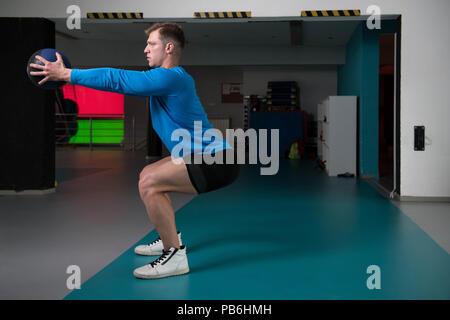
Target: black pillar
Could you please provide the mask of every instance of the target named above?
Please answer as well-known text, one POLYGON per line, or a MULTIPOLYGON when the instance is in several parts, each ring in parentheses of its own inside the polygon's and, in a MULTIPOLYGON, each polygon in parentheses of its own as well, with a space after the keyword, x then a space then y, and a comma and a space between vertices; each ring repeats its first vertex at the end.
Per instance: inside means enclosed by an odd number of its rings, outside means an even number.
POLYGON ((0 154, 0 190, 13 190, 17 191, 30 190, 44 190, 54 188, 55 178, 55 92, 51 90, 43 90, 34 86, 29 80, 26 72, 28 59, 36 51, 43 48, 55 48, 55 27, 52 21, 41 18, 0 18, 0 33, 2 37, 3 48, 0 52, 2 64, 2 86, 0 110, 0 154))

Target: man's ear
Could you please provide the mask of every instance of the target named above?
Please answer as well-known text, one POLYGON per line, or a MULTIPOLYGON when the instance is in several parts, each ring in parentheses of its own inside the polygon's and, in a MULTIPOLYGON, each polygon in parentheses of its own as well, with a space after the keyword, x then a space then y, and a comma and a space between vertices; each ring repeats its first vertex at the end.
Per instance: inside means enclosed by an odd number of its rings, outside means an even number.
POLYGON ((170 53, 174 53, 175 49, 174 43, 172 42, 168 42, 166 45, 166 52, 170 53))

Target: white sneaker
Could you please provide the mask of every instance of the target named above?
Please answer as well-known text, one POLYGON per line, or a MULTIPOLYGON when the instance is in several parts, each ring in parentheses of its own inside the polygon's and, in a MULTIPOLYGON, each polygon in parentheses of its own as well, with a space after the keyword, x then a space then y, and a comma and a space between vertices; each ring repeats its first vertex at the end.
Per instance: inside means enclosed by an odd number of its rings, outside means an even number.
MULTIPOLYGON (((141 245, 137 246, 134 250, 136 254, 140 255, 151 256, 155 256, 160 255, 164 252, 163 251, 164 248, 163 243, 159 236, 155 241, 146 245, 141 245)), ((181 236, 181 232, 178 231, 177 234, 178 234, 179 244, 181 247, 182 243, 181 236)))
POLYGON ((133 274, 136 278, 147 279, 152 279, 161 278, 189 273, 189 269, 185 246, 180 246, 180 249, 175 248, 171 248, 167 251, 163 251, 162 255, 154 261, 146 265, 139 268, 135 269, 133 274))

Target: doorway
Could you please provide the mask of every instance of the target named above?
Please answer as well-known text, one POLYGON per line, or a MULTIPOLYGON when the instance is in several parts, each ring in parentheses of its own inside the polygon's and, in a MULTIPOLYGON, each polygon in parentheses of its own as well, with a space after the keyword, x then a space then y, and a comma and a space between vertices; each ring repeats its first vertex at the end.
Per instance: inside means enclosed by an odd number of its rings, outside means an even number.
POLYGON ((379 165, 379 182, 385 189, 392 190, 394 187, 394 113, 394 88, 395 38, 395 34, 381 34, 379 37, 379 48, 380 52, 379 57, 379 124, 379 137, 378 141, 379 147, 378 161, 379 165))
POLYGON ((401 15, 396 19, 395 28, 392 32, 379 35, 379 137, 378 142, 379 152, 378 156, 379 168, 379 175, 377 183, 382 188, 382 193, 388 195, 391 199, 400 194, 400 114, 401 110, 400 91, 401 57, 401 15))

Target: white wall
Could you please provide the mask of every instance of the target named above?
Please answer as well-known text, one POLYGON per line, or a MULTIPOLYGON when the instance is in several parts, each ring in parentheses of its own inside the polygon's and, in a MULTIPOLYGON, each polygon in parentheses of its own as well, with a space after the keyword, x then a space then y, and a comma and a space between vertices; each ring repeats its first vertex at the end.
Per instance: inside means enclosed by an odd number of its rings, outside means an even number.
MULTIPOLYGON (((374 4, 380 6, 383 14, 402 14, 401 119, 401 195, 406 196, 425 196, 450 197, 450 131, 448 123, 450 119, 450 112, 448 94, 448 76, 450 72, 450 60, 448 56, 450 45, 448 40, 450 1, 446 0, 425 1, 421 0, 342 0, 338 3, 334 0, 281 0, 262 3, 258 0, 230 0, 226 1, 198 0, 185 1, 175 0, 158 1, 154 0, 130 0, 126 2, 105 0, 81 0, 74 3, 80 4, 83 16, 89 11, 143 11, 145 17, 162 18, 170 17, 177 18, 192 17, 194 11, 224 11, 251 10, 254 17, 271 16, 298 16, 302 10, 327 9, 360 9, 364 12, 367 7, 374 4), (430 143, 424 152, 414 152, 413 147, 413 125, 425 125, 426 135, 430 143)), ((45 0, 31 2, 24 0, 2 1, 0 8, 0 16, 65 17, 66 7, 75 1, 45 0)))
POLYGON ((403 27, 402 31, 401 100, 401 195, 406 196, 425 196, 450 197, 450 101, 448 97, 450 66, 449 54, 450 50, 449 32, 450 28, 450 21, 446 15, 450 10, 450 1, 446 0, 428 2, 414 1, 409 5, 405 6, 402 18, 403 27), (414 125, 424 125, 427 139, 431 145, 427 145, 424 152, 414 152, 414 125))

